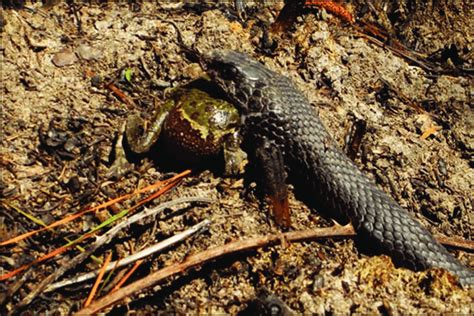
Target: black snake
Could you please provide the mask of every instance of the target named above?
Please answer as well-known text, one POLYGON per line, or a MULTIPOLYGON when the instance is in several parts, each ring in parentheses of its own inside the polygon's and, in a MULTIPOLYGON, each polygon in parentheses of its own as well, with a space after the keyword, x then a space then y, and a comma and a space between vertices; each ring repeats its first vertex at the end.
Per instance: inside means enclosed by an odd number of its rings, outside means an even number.
MULTIPOLYGON (((200 55, 201 63, 209 75, 224 91, 227 96, 237 107, 242 117, 242 133, 255 159, 265 165, 273 158, 281 157, 290 177, 294 176, 298 180, 294 185, 312 193, 312 198, 318 207, 324 210, 330 210, 335 216, 349 219, 359 235, 364 236, 370 243, 389 255, 397 262, 416 270, 423 270, 430 267, 441 267, 458 276, 461 283, 467 285, 474 285, 474 272, 462 264, 440 244, 434 238, 425 228, 361 172, 336 144, 308 101, 287 77, 270 70, 262 64, 244 54, 233 51, 215 51, 207 55, 200 55)), ((271 174, 273 168, 264 168, 268 179, 281 179, 282 175, 271 174)), ((282 172, 276 170, 272 173, 282 172)))

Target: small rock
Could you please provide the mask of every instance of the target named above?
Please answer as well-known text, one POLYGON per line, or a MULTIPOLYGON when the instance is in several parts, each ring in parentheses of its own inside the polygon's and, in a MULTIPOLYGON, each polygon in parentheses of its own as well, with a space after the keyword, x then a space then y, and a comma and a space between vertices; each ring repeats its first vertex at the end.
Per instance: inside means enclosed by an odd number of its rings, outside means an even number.
POLYGON ((316 275, 313 281, 313 284, 312 289, 313 293, 317 293, 318 291, 324 287, 325 283, 324 277, 321 275, 316 275))
POLYGON ((58 67, 62 67, 71 65, 75 63, 78 59, 74 52, 67 48, 55 54, 53 58, 52 59, 53 64, 58 67))
POLYGON ((111 23, 108 21, 96 21, 94 25, 97 30, 100 31, 104 31, 110 27, 111 23))
POLYGON ((80 58, 84 60, 99 60, 102 55, 100 50, 96 48, 83 44, 76 49, 76 52, 79 57, 80 58))

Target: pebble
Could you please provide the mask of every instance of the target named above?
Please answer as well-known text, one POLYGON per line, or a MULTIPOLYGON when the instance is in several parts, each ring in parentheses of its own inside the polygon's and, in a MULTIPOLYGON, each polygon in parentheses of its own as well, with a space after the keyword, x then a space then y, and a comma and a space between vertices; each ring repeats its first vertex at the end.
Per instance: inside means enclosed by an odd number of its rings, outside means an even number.
POLYGON ((100 59, 102 55, 100 50, 96 48, 92 47, 88 45, 82 44, 76 50, 76 52, 79 57, 80 58, 84 60, 96 60, 100 59))
POLYGON ((78 59, 75 53, 69 49, 67 48, 66 48, 55 54, 52 59, 53 64, 58 67, 62 67, 71 65, 75 63, 78 59))

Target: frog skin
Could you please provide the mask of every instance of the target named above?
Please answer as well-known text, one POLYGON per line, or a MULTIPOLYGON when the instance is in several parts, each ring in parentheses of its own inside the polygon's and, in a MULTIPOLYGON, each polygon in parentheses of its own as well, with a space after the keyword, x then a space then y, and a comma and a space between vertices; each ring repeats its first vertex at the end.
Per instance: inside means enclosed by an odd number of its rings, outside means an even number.
POLYGON ((241 173, 243 162, 246 158, 244 152, 240 150, 240 138, 238 132, 238 127, 240 123, 240 117, 234 106, 224 100, 211 97, 209 93, 189 85, 174 90, 166 101, 160 106, 146 131, 143 126, 144 122, 139 114, 130 115, 127 120, 125 134, 130 150, 138 154, 147 153, 158 140, 162 141, 165 150, 179 161, 196 163, 224 152, 225 175, 236 175, 241 173))

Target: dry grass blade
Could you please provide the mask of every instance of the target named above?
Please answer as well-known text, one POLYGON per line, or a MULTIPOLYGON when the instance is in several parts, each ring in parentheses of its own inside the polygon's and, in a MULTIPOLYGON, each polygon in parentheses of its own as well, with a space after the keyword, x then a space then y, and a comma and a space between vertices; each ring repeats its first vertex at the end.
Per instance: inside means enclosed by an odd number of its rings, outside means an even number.
POLYGON ((185 171, 171 178, 164 181, 160 181, 152 185, 148 186, 133 193, 125 195, 102 204, 101 205, 78 213, 56 222, 42 229, 27 233, 6 241, 4 244, 8 244, 16 242, 42 231, 48 229, 64 224, 74 219, 79 217, 88 212, 94 211, 130 197, 136 194, 145 192, 152 189, 164 186, 147 198, 143 199, 131 208, 123 211, 115 215, 102 223, 87 233, 59 248, 37 259, 14 270, 0 276, 0 281, 8 279, 38 263, 42 262, 59 254, 65 251, 69 248, 95 235, 97 231, 111 224, 115 221, 128 214, 135 209, 149 201, 153 200, 173 187, 185 176, 189 174, 191 170, 185 170, 185 171))
MULTIPOLYGON (((121 260, 112 262, 107 267, 107 271, 127 265, 137 260, 140 260, 150 255, 168 248, 201 231, 209 226, 210 222, 209 220, 204 220, 188 229, 162 241, 152 246, 146 248, 141 251, 121 260)), ((98 271, 93 271, 91 272, 85 273, 71 279, 66 280, 51 284, 46 288, 45 292, 49 292, 70 285, 82 282, 91 279, 98 274, 98 271)))
POLYGON ((40 229, 23 234, 2 242, 0 242, 0 246, 5 246, 11 244, 16 243, 24 239, 32 236, 38 233, 63 225, 83 216, 85 214, 99 210, 129 198, 137 194, 142 193, 155 188, 163 185, 163 181, 158 181, 158 182, 145 188, 138 190, 135 192, 128 194, 122 196, 114 199, 95 207, 89 208, 55 222, 47 226, 40 229))
POLYGON ((203 202, 210 203, 212 200, 205 198, 192 197, 188 198, 181 198, 169 202, 163 203, 157 207, 152 209, 147 209, 126 219, 112 228, 94 241, 86 250, 70 260, 64 265, 60 267, 54 272, 40 282, 35 289, 30 292, 16 307, 20 309, 30 304, 33 299, 43 292, 47 285, 55 281, 67 271, 81 263, 91 254, 100 247, 111 241, 121 230, 138 221, 150 216, 156 216, 157 214, 165 209, 170 208, 182 203, 203 202))
POLYGON ((56 256, 62 253, 67 250, 71 247, 75 245, 79 242, 83 241, 93 236, 94 234, 89 233, 89 234, 84 235, 74 241, 74 243, 70 243, 66 245, 56 249, 49 253, 45 255, 44 255, 37 259, 14 270, 4 274, 0 276, 0 281, 3 281, 8 279, 29 268, 34 265, 47 260, 56 256))

